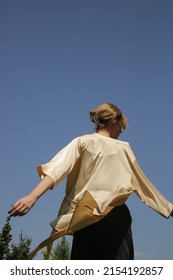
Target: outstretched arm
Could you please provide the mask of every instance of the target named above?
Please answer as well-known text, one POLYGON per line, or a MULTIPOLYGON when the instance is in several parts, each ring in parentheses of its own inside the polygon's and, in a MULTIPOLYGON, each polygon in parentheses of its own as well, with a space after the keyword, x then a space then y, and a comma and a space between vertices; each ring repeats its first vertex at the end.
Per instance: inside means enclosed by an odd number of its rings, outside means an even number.
POLYGON ((139 184, 135 192, 141 199, 144 203, 165 217, 168 218, 171 216, 173 216, 173 204, 166 199, 155 187, 151 182, 145 175, 142 170, 137 160, 133 163, 133 169, 139 184))
POLYGON ((46 192, 53 187, 54 184, 52 180, 49 176, 45 176, 44 178, 28 195, 20 199, 14 204, 12 206, 8 213, 12 216, 22 216, 26 214, 34 205, 39 198, 46 192))

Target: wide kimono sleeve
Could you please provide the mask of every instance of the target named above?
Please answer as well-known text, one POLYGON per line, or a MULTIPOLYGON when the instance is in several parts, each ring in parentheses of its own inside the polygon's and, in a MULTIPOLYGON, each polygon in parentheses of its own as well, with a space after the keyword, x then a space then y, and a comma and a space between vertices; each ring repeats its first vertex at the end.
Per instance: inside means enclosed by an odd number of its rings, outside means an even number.
POLYGON ((52 179, 54 183, 54 187, 64 180, 72 170, 80 158, 81 156, 82 150, 80 138, 76 138, 60 151, 48 162, 44 164, 37 166, 37 169, 39 174, 42 179, 46 175, 48 175, 52 179))
POLYGON ((167 218, 168 218, 173 210, 173 204, 168 201, 156 188, 146 176, 142 170, 130 146, 126 149, 127 155, 126 153, 132 172, 132 184, 133 190, 144 203, 163 216, 167 218))

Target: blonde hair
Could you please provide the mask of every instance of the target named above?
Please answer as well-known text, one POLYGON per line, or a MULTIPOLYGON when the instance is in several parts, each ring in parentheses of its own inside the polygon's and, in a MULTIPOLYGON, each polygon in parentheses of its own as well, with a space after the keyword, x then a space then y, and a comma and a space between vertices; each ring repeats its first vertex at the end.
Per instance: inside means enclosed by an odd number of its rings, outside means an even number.
POLYGON ((104 103, 96 108, 96 109, 91 110, 89 114, 90 114, 90 120, 95 123, 96 127, 95 125, 96 132, 97 131, 102 128, 106 128, 112 119, 116 117, 117 121, 121 121, 122 123, 122 127, 124 131, 127 131, 128 121, 126 117, 122 111, 116 106, 110 103, 104 103))

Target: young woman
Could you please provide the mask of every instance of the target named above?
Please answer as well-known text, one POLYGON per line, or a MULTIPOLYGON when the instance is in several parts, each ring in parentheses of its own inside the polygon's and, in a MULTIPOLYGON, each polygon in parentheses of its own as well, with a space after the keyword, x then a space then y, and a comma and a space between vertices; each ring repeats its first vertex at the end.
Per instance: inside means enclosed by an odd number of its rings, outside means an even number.
POLYGON ((48 244, 60 236, 67 234, 74 234, 71 259, 93 260, 134 259, 133 244, 131 229, 131 215, 125 203, 131 193, 135 192, 145 204, 165 217, 173 216, 173 204, 167 201, 164 197, 152 184, 147 178, 142 171, 128 142, 117 140, 122 130, 126 130, 128 123, 127 119, 120 109, 113 104, 107 103, 101 105, 95 109, 90 111, 90 120, 95 123, 95 133, 81 136, 76 138, 56 155, 51 161, 38 167, 38 172, 42 180, 27 196, 18 200, 11 208, 9 212, 13 216, 20 216, 26 214, 33 206, 36 202, 47 190, 52 189, 67 177, 66 190, 66 194, 59 211, 58 217, 51 223, 53 231, 50 237, 39 245, 33 253, 31 259, 38 250, 47 245, 50 252, 51 246, 48 244))

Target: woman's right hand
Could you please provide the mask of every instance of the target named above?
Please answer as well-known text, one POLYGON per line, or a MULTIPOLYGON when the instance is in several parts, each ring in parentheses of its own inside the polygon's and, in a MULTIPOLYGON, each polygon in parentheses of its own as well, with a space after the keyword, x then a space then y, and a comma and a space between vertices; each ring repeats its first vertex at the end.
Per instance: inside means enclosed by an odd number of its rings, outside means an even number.
POLYGON ((12 216, 22 216, 26 214, 32 208, 36 202, 44 193, 50 189, 52 189, 54 185, 53 181, 49 176, 45 176, 43 180, 39 182, 39 184, 34 188, 32 192, 28 195, 20 199, 14 204, 12 206, 8 213, 12 216))
POLYGON ((8 213, 11 215, 9 216, 22 216, 26 214, 34 205, 37 200, 37 197, 30 194, 20 199, 14 204, 12 206, 8 213))

